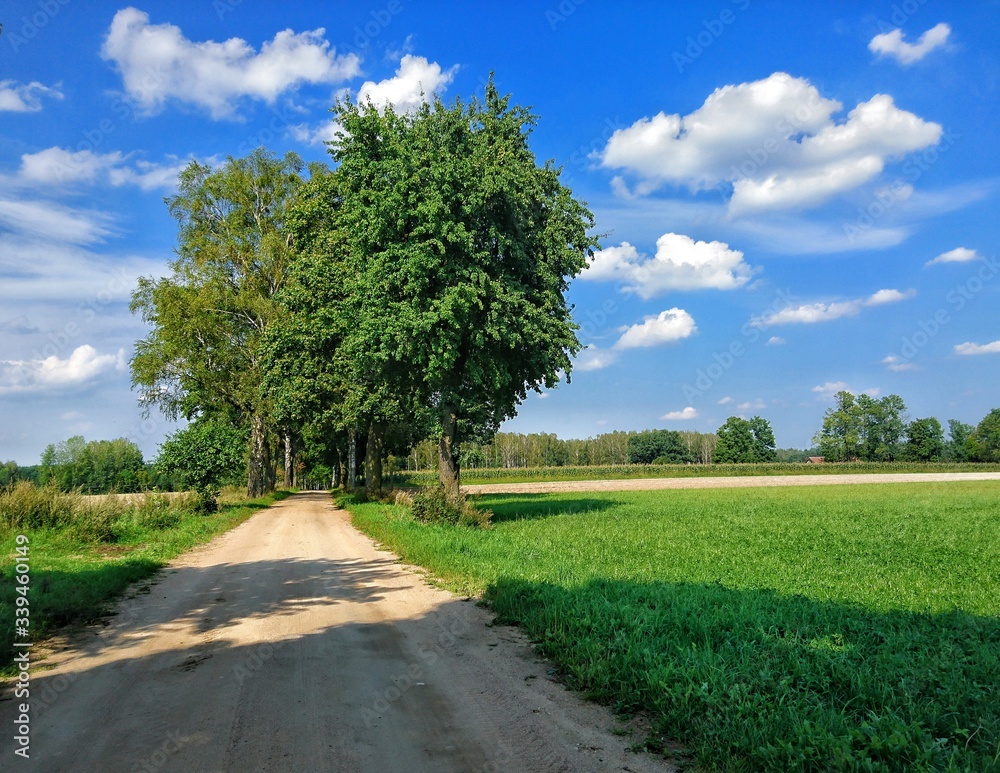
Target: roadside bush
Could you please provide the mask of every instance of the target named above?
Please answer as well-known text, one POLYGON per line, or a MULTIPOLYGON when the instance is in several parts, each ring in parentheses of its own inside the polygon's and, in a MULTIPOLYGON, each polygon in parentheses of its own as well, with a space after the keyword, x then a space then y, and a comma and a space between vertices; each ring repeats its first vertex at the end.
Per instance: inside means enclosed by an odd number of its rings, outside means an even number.
POLYGON ((415 519, 423 523, 436 524, 448 524, 484 528, 488 528, 493 515, 492 511, 478 509, 463 495, 454 496, 447 493, 443 486, 427 487, 412 495, 411 511, 415 519))

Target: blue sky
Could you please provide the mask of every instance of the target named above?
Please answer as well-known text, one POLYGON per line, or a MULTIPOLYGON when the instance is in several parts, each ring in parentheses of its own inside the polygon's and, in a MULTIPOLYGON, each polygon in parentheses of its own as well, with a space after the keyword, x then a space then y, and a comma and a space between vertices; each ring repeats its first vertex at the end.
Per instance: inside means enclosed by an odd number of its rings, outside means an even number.
POLYGON ((569 383, 527 401, 508 429, 584 437, 614 429, 668 428, 713 431, 730 415, 761 415, 773 422, 779 446, 807 446, 836 390, 902 395, 912 415, 975 422, 1000 403, 1000 258, 997 207, 1000 202, 1000 2, 795 3, 742 0, 670 4, 580 1, 496 4, 463 2, 285 3, 227 0, 126 5, 82 0, 11 0, 2 10, 0 44, 0 458, 35 464, 44 445, 80 433, 91 439, 130 436, 150 458, 172 425, 157 415, 143 421, 129 386, 128 360, 144 326, 127 311, 136 276, 165 274, 176 233, 162 200, 183 164, 245 154, 258 145, 323 161, 331 101, 341 93, 408 110, 425 91, 448 97, 478 93, 491 69, 500 88, 541 118, 531 141, 537 156, 564 165, 564 181, 595 213, 604 248, 570 290, 586 348, 569 383))

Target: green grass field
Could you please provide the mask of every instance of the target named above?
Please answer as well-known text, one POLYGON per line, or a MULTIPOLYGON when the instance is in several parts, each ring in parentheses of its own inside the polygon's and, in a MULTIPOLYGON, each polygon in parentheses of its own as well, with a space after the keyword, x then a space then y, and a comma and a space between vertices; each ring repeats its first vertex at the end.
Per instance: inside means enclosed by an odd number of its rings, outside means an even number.
MULTIPOLYGON (((658 465, 630 464, 621 465, 467 469, 462 471, 462 485, 566 481, 693 477, 779 475, 812 475, 914 473, 937 472, 1000 472, 1000 465, 980 463, 864 462, 819 464, 793 463, 658 465)), ((438 480, 438 472, 430 471, 396 473, 396 479, 403 485, 430 485, 438 480)))
POLYGON ((288 492, 277 492, 259 500, 241 501, 221 506, 219 511, 210 515, 200 515, 185 511, 167 513, 170 517, 144 521, 138 519, 134 510, 112 511, 116 518, 112 526, 117 535, 111 540, 92 537, 92 528, 79 529, 73 522, 54 527, 30 529, 7 524, 0 528, 0 673, 9 673, 14 651, 12 644, 15 637, 15 541, 18 533, 29 537, 30 575, 29 592, 30 628, 32 639, 41 639, 63 625, 91 622, 107 613, 113 603, 133 583, 151 576, 170 559, 234 527, 274 501, 287 496, 288 492))
POLYGON ((703 766, 731 770, 1000 770, 1000 486, 987 482, 810 488, 485 496, 478 501, 496 512, 495 528, 486 531, 414 524, 404 508, 373 504, 349 505, 357 525, 409 561, 428 567, 444 585, 460 592, 482 593, 502 621, 521 625, 559 666, 567 683, 624 712, 647 711, 655 724, 650 746, 677 741, 703 766))

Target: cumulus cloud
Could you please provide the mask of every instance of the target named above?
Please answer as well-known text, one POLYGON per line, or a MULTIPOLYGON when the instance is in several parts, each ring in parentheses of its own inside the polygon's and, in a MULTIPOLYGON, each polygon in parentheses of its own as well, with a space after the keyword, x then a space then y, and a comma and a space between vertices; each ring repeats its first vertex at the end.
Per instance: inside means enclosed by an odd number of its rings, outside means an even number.
POLYGON ((430 62, 425 58, 408 54, 403 56, 395 76, 378 82, 367 81, 359 89, 356 100, 360 106, 370 102, 381 110, 390 104, 396 112, 411 112, 417 109, 435 93, 446 88, 451 82, 458 67, 454 66, 446 71, 436 62, 430 62))
POLYGON ((180 28, 171 24, 151 24, 148 14, 130 6, 116 13, 101 51, 102 58, 114 63, 120 73, 126 93, 146 112, 157 112, 171 99, 205 108, 213 118, 232 117, 239 99, 248 98, 273 103, 277 97, 304 84, 331 84, 344 81, 359 74, 359 58, 354 54, 338 55, 324 38, 325 29, 296 33, 290 29, 279 32, 258 51, 243 39, 233 38, 220 43, 213 41, 195 42, 186 38, 180 28))
MULTIPOLYGON (((819 400, 832 400, 837 393, 844 391, 857 395, 859 392, 852 388, 844 381, 838 381, 836 382, 829 382, 813 387, 811 391, 817 394, 819 400)), ((871 388, 859 393, 875 397, 880 393, 880 389, 876 388, 871 388)))
POLYGON ((27 84, 19 85, 14 80, 2 80, 0 84, 0 111, 15 112, 39 112, 42 108, 42 96, 54 99, 63 99, 63 94, 56 88, 48 87, 37 81, 33 81, 27 84))
POLYGON ((758 269, 745 262, 741 251, 730 249, 728 244, 718 241, 697 241, 683 234, 668 233, 658 237, 656 254, 652 257, 639 253, 635 247, 627 242, 597 252, 580 278, 586 280, 620 282, 626 291, 634 292, 646 300, 672 290, 717 289, 726 290, 744 286, 758 269))
POLYGON ((76 184, 107 183, 114 186, 133 185, 145 191, 174 188, 178 177, 189 161, 172 157, 159 164, 140 159, 133 162, 130 158, 117 151, 101 154, 87 149, 75 151, 55 146, 36 152, 22 155, 16 183, 43 186, 70 186, 76 184))
POLYGON ((56 390, 85 385, 101 375, 114 370, 121 371, 125 370, 125 350, 121 349, 115 354, 99 354, 95 348, 89 345, 78 346, 65 360, 54 355, 44 359, 30 360, 0 360, 0 394, 9 394, 56 390))
POLYGON ((917 294, 913 288, 906 291, 900 291, 896 289, 881 289, 862 302, 866 306, 874 306, 897 302, 911 298, 917 294))
POLYGON ((766 345, 774 346, 781 345, 785 344, 786 342, 784 338, 777 336, 771 336, 766 343, 766 345))
POLYGON ((755 400, 743 402, 737 405, 736 408, 741 411, 761 410, 767 407, 767 403, 761 398, 756 398, 755 400))
POLYGON ((989 343, 980 345, 972 342, 967 342, 954 346, 955 353, 959 355, 968 356, 1000 353, 1000 340, 989 343))
POLYGON ((839 124, 832 116, 843 109, 841 102, 823 97, 808 80, 777 72, 762 80, 718 88, 690 115, 660 113, 614 133, 599 156, 602 166, 635 172, 646 185, 672 183, 700 190, 732 185, 730 212, 737 213, 810 207, 868 182, 882 171, 887 160, 938 143, 943 128, 896 107, 891 96, 879 94, 853 108, 839 124))
POLYGON ((820 302, 785 308, 751 320, 751 324, 760 327, 787 324, 810 324, 830 321, 845 317, 856 316, 864 308, 898 302, 915 296, 916 290, 901 291, 894 289, 882 289, 867 297, 838 302, 824 303, 820 302))
MULTIPOLYGON (((436 93, 447 88, 459 67, 455 66, 445 70, 436 62, 430 62, 426 58, 406 54, 402 58, 394 76, 377 82, 367 81, 360 87, 356 95, 356 102, 361 105, 370 103, 382 111, 389 103, 397 113, 413 112, 436 93)), ((301 124, 289 128, 291 136, 298 141, 306 144, 319 146, 337 140, 337 133, 343 129, 335 119, 318 125, 301 124)))
POLYGON ((657 316, 646 316, 643 322, 627 328, 614 346, 615 349, 626 349, 657 346, 689 337, 697 331, 696 323, 689 313, 677 307, 660 312, 657 316))
POLYGON ((673 411, 667 413, 661 417, 661 420, 668 421, 684 421, 694 419, 698 417, 698 412, 694 407, 688 406, 681 410, 673 411))
POLYGON ((618 358, 617 352, 600 348, 590 345, 581 351, 576 358, 574 364, 574 369, 578 371, 590 371, 602 369, 608 367, 616 362, 618 358))
POLYGON ((919 369, 917 365, 898 356, 889 354, 880 362, 885 365, 889 371, 896 372, 902 372, 915 370, 919 369))
POLYGON ((903 40, 903 34, 901 29, 896 29, 873 37, 868 46, 869 50, 882 57, 891 57, 904 66, 912 64, 922 59, 933 50, 946 44, 951 32, 950 25, 942 22, 923 33, 915 44, 908 43, 903 40))
POLYGON ((726 405, 730 404, 734 402, 734 398, 730 396, 725 396, 719 400, 718 400, 717 404, 722 405, 726 405))
POLYGON ((937 264, 946 263, 967 262, 980 259, 980 256, 976 250, 970 249, 963 247, 958 247, 940 254, 925 264, 929 266, 937 264))

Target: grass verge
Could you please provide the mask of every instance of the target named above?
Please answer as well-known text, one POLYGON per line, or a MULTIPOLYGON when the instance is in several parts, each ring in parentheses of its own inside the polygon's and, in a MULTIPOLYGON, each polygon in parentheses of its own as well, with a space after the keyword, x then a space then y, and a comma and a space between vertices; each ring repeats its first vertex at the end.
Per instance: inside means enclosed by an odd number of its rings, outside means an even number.
POLYGON ((831 489, 772 489, 483 496, 478 502, 494 511, 494 529, 478 530, 415 524, 403 507, 348 504, 357 525, 409 561, 428 567, 448 588, 482 594, 502 621, 521 625, 560 667, 567 683, 623 712, 648 711, 655 722, 650 745, 677 738, 703 766, 731 770, 997 770, 1000 765, 1000 487, 988 482, 865 486, 831 489))
MULTIPOLYGON (((900 473, 961 472, 999 472, 1000 465, 983 463, 852 462, 817 464, 791 463, 659 465, 652 464, 518 468, 465 469, 462 473, 462 485, 472 485, 496 483, 528 483, 581 480, 604 480, 668 478, 723 477, 790 475, 885 474, 900 473)), ((431 485, 438 480, 438 472, 430 471, 397 473, 396 478, 404 485, 431 485)))
MULTIPOLYGON (((10 675, 15 633, 15 539, 21 533, 29 539, 30 588, 28 593, 31 638, 39 641, 65 625, 91 622, 108 613, 111 607, 131 583, 151 576, 170 559, 240 524, 257 511, 290 493, 277 492, 257 500, 225 501, 217 512, 209 515, 196 514, 186 509, 194 500, 182 500, 166 504, 153 499, 118 502, 106 497, 96 501, 70 496, 65 500, 46 500, 55 525, 32 527, 11 524, 8 517, 0 528, 0 675, 10 675)), ((48 495, 21 492, 19 502, 28 497, 37 499, 48 495)), ((6 505, 0 496, 0 511, 6 505)))

